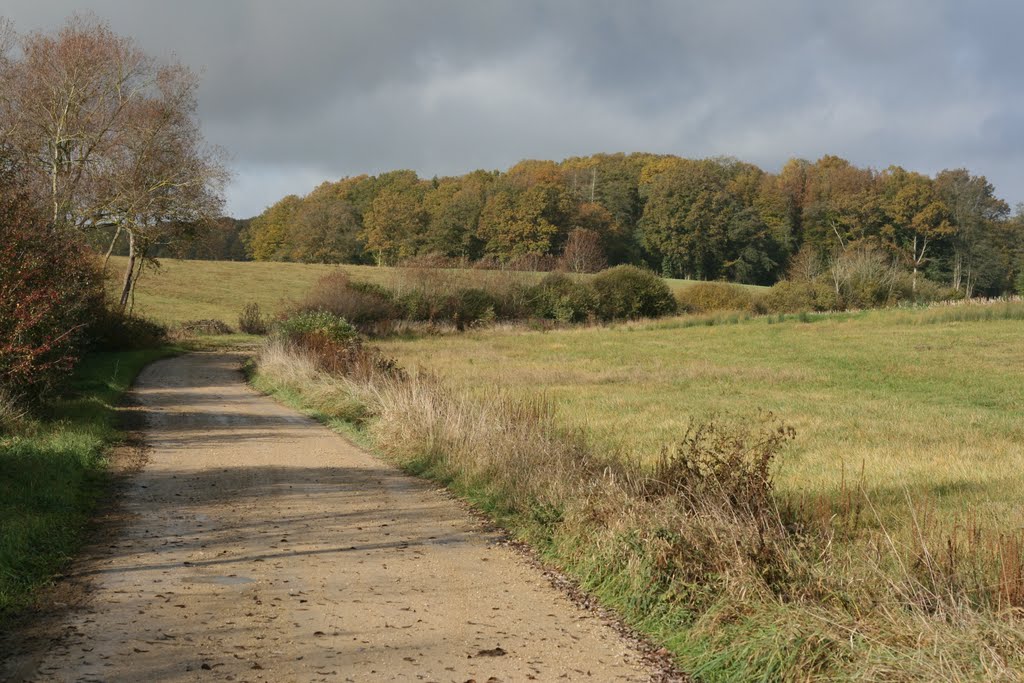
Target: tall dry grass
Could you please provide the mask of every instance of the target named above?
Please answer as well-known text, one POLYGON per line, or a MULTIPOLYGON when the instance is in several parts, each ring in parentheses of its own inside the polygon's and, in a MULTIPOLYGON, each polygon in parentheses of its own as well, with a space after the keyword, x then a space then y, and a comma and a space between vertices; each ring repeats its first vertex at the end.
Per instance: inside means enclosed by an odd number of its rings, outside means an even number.
POLYGON ((0 436, 12 433, 19 427, 27 414, 25 407, 21 406, 11 393, 0 387, 0 436))
POLYGON ((262 386, 291 393, 321 413, 361 423, 371 444, 405 469, 443 482, 480 506, 568 572, 605 603, 673 650, 683 666, 701 680, 1019 680, 1024 672, 1024 568, 1019 537, 986 538, 979 529, 946 530, 909 502, 913 533, 891 533, 868 499, 852 489, 844 505, 807 505, 778 497, 772 480, 773 462, 792 433, 768 415, 757 423, 736 423, 724 418, 695 424, 650 467, 591 450, 584 434, 559 428, 553 405, 542 397, 518 398, 496 388, 471 395, 452 389, 434 375, 387 372, 371 361, 358 366, 359 372, 326 373, 322 349, 277 340, 269 341, 257 359, 262 386))

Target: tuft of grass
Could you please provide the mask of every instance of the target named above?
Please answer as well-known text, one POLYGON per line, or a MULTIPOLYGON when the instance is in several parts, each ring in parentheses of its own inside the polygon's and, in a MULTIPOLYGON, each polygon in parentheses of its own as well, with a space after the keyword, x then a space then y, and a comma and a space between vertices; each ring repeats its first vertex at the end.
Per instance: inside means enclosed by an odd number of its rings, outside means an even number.
POLYGON ((162 349, 88 354, 79 365, 66 395, 50 403, 37 415, 23 416, 9 432, 0 434, 0 624, 31 604, 35 590, 44 584, 70 560, 81 543, 89 517, 106 484, 105 470, 107 450, 123 437, 117 426, 117 404, 143 366, 155 360, 178 352, 170 347, 162 349))
POLYGON ((930 307, 926 314, 920 314, 914 322, 922 324, 935 324, 957 322, 981 322, 999 320, 1024 320, 1024 301, 1018 298, 1014 300, 979 303, 958 302, 930 307))
POLYGON ((27 412, 12 396, 2 389, 0 389, 0 437, 6 434, 12 433, 22 425, 27 412))

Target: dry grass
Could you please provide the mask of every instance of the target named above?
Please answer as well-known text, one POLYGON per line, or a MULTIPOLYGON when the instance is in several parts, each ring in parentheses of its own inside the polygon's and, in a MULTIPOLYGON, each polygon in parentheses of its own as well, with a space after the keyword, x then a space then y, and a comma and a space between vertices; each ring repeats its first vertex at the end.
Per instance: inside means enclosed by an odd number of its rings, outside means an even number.
POLYGON ((22 422, 27 413, 12 396, 2 389, 0 389, 0 436, 14 432, 15 430, 22 422))
POLYGON ((884 519, 904 520, 905 490, 937 507, 950 523, 967 524, 967 509, 985 526, 1012 529, 1024 527, 1024 346, 1020 342, 1020 321, 1005 317, 975 322, 931 321, 948 310, 932 308, 815 316, 805 323, 795 316, 780 324, 775 317, 743 319, 732 325, 682 326, 687 318, 615 326, 535 332, 523 330, 483 330, 452 337, 390 340, 380 347, 410 369, 420 368, 443 376, 454 387, 472 393, 496 386, 521 397, 541 393, 558 407, 557 420, 564 428, 585 430, 595 450, 618 453, 624 459, 650 462, 665 444, 677 440, 691 419, 727 413, 742 419, 768 409, 798 430, 776 473, 781 491, 797 496, 836 497, 844 487, 861 486, 874 498, 884 519))

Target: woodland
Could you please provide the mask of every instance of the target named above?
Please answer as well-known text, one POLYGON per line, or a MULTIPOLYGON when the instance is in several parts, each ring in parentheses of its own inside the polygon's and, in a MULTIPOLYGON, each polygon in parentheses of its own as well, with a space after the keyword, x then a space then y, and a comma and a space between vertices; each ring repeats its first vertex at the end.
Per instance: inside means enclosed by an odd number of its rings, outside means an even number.
POLYGON ((869 248, 886 255, 892 266, 948 287, 963 296, 996 295, 1013 290, 1022 269, 1024 218, 1001 199, 987 178, 963 169, 944 170, 932 176, 892 166, 880 171, 857 166, 837 156, 825 156, 814 162, 792 158, 776 174, 732 158, 688 159, 675 156, 634 153, 574 157, 561 162, 526 160, 503 172, 477 170, 461 176, 426 179, 409 170, 351 177, 320 185, 305 197, 286 195, 238 230, 251 259, 316 263, 454 265, 539 270, 596 271, 607 265, 630 264, 645 266, 666 277, 770 285, 784 278, 802 249, 824 260, 853 248, 869 248))

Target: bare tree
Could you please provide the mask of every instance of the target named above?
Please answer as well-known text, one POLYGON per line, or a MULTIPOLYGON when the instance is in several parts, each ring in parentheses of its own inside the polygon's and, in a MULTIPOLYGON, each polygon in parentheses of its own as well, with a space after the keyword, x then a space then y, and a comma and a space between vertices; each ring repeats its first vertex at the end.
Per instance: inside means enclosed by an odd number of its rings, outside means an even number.
POLYGON ((129 256, 120 301, 126 305, 137 271, 152 245, 191 234, 220 214, 222 192, 227 175, 219 153, 203 142, 196 117, 196 76, 183 65, 158 63, 137 47, 132 40, 114 34, 107 25, 90 15, 74 15, 55 36, 37 32, 20 37, 16 58, 8 48, 0 59, 0 132, 27 174, 26 182, 49 208, 55 226, 86 231, 115 227, 115 240, 124 232, 129 242, 129 256))
POLYGON ((861 242, 846 249, 833 251, 828 260, 828 271, 833 283, 837 296, 848 306, 856 308, 868 308, 882 305, 890 300, 899 274, 898 261, 888 255, 881 249, 867 242, 861 242))
POLYGON ((569 234, 561 259, 561 267, 569 272, 580 273, 596 272, 604 268, 607 264, 600 242, 600 236, 595 231, 583 228, 575 228, 569 234))
POLYGON ((217 151, 204 147, 195 114, 197 79, 191 71, 180 66, 163 67, 157 74, 152 93, 135 99, 128 108, 119 144, 108 168, 97 176, 98 200, 93 213, 96 221, 115 226, 127 235, 129 260, 125 271, 120 302, 122 307, 126 305, 134 280, 133 269, 142 265, 153 246, 193 237, 197 231, 207 228, 221 212, 223 187, 227 177, 217 151))

